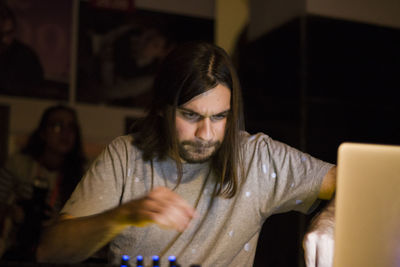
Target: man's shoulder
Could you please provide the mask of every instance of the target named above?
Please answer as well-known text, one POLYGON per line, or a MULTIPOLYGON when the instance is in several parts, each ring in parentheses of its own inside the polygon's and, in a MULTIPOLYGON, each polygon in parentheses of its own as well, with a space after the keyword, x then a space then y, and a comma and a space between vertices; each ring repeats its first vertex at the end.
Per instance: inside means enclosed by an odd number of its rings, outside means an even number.
POLYGON ((113 139, 111 143, 120 143, 133 144, 133 142, 134 138, 132 134, 128 134, 126 135, 122 135, 117 137, 113 139))
POLYGON ((269 142, 271 139, 269 136, 263 133, 259 132, 255 134, 251 134, 245 131, 241 131, 243 132, 240 132, 240 141, 242 145, 247 146, 252 146, 257 145, 261 143, 269 142))
POLYGON ((243 155, 252 157, 258 154, 263 157, 264 155, 273 156, 282 155, 286 153, 290 153, 295 151, 298 149, 295 149, 289 145, 275 139, 266 134, 261 132, 254 134, 250 134, 244 131, 241 135, 241 146, 243 151, 243 155))

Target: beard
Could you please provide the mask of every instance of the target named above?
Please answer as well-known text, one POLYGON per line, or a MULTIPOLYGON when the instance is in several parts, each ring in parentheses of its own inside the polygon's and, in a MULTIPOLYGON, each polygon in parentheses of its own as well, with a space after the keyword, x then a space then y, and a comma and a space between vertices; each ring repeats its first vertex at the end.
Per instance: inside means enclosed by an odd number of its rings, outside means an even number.
POLYGON ((181 157, 185 162, 192 163, 202 163, 208 161, 211 157, 215 155, 221 145, 220 141, 211 142, 193 141, 183 141, 178 144, 180 158, 181 157))

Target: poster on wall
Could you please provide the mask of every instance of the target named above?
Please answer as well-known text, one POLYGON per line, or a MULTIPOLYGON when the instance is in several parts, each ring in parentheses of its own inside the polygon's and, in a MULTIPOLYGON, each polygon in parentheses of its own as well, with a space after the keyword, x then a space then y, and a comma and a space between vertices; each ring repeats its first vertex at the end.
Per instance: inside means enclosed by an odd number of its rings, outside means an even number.
POLYGON ((0 45, 0 95, 6 95, 64 100, 68 99, 68 92, 70 73, 70 63, 72 11, 73 0, 43 0, 39 1, 25 0, 0 1, 0 22, 2 39, 0 45))
POLYGON ((135 6, 134 9, 131 1, 122 1, 130 4, 126 4, 127 9, 95 5, 96 1, 80 1, 79 14, 78 58, 77 71, 77 89, 76 96, 78 102, 94 103, 139 108, 144 108, 152 99, 152 84, 158 67, 168 52, 181 42, 197 40, 213 41, 214 31, 214 20, 141 9, 135 6))

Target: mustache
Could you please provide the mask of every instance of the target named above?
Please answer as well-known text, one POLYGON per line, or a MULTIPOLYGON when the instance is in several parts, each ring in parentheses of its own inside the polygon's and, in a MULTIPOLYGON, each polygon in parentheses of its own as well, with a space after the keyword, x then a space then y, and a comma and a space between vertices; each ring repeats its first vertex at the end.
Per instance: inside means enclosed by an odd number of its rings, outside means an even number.
POLYGON ((193 141, 185 140, 187 141, 182 141, 181 144, 182 145, 184 146, 187 145, 194 147, 201 148, 207 148, 211 147, 218 146, 220 142, 218 141, 193 141))

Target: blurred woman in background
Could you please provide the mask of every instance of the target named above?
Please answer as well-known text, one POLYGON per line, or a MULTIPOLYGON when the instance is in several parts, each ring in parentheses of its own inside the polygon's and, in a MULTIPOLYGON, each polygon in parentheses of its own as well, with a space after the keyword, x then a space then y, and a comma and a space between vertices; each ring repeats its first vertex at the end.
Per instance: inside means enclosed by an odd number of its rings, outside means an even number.
POLYGON ((23 260, 34 261, 34 250, 39 237, 41 228, 55 219, 61 208, 72 192, 84 173, 86 159, 82 149, 81 135, 77 115, 74 109, 63 105, 48 107, 44 112, 37 129, 31 134, 25 147, 18 153, 10 157, 0 171, 0 216, 0 258, 7 260, 23 260))

